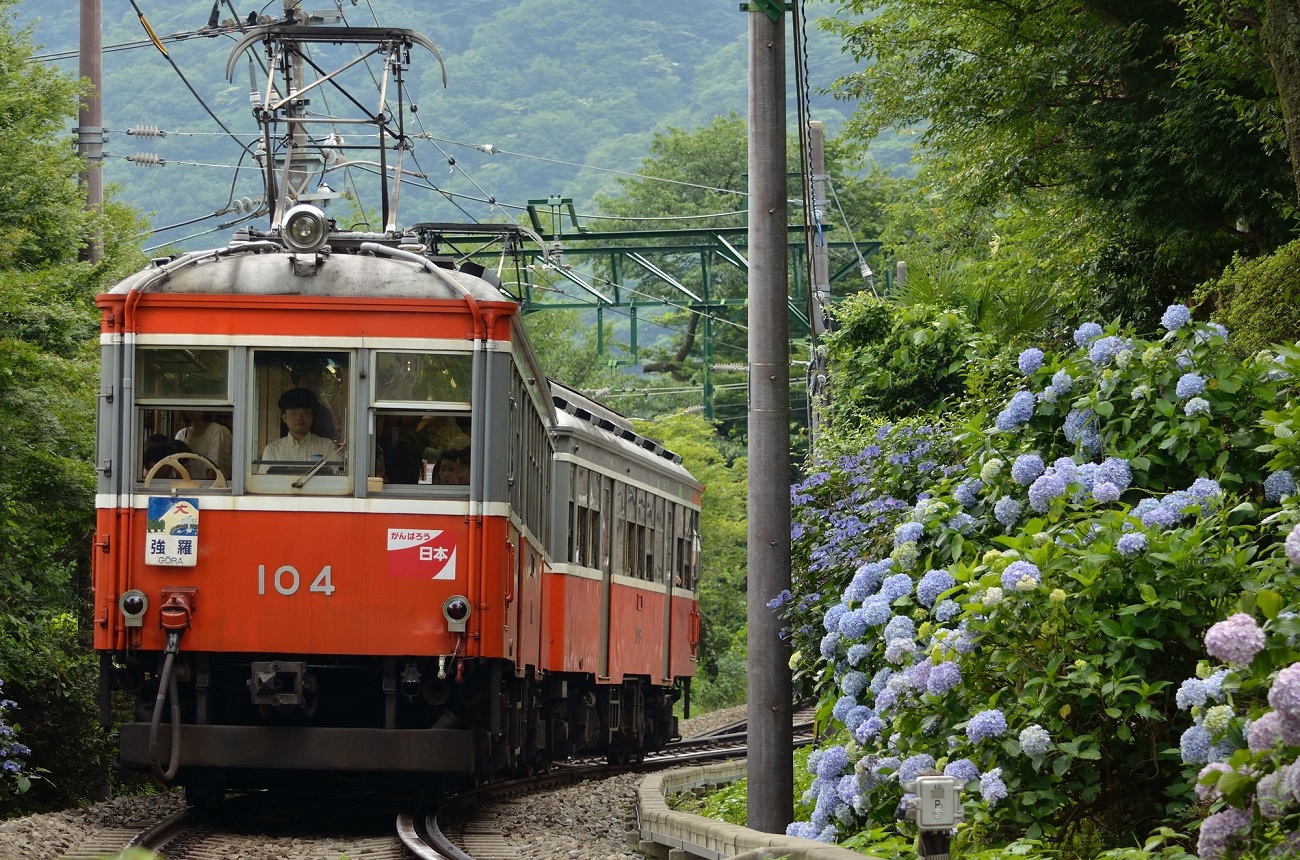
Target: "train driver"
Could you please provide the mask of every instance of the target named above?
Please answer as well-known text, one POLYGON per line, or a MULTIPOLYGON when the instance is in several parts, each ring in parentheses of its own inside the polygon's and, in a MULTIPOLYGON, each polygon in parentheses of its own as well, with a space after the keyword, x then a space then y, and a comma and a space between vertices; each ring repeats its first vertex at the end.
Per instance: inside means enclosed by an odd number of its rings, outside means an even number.
POLYGON ((268 473, 279 464, 313 462, 332 455, 337 447, 334 441, 311 433, 311 427, 320 406, 315 394, 308 389, 297 387, 284 392, 278 402, 282 420, 288 429, 288 434, 267 444, 262 453, 260 473, 268 473))

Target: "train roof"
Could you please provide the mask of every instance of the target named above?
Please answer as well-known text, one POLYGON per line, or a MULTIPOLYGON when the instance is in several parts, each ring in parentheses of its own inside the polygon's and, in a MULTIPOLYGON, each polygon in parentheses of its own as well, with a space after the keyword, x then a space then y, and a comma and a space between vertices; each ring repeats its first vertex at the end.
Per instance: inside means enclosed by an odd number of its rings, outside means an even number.
POLYGON ((427 258, 409 251, 391 257, 392 250, 337 253, 296 254, 268 241, 234 241, 224 247, 153 260, 146 268, 128 277, 109 290, 109 294, 123 294, 139 288, 156 293, 197 294, 276 295, 412 298, 462 300, 468 295, 478 302, 516 301, 479 275, 456 270, 451 261, 427 258))
POLYGON ((695 484, 695 479, 682 465, 682 458, 664 447, 662 442, 635 432, 629 419, 573 389, 554 380, 549 380, 556 412, 557 426, 562 430, 576 431, 601 438, 609 448, 630 454, 638 459, 654 458, 671 473, 688 483, 695 484))

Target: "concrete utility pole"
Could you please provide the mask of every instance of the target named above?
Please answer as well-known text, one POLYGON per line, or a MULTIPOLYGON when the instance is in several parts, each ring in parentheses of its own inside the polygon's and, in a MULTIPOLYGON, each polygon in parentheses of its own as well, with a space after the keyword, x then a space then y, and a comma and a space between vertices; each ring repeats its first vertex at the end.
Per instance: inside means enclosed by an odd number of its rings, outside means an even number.
POLYGON ((825 190, 824 123, 814 120, 809 122, 808 130, 810 174, 806 187, 810 190, 811 198, 807 203, 811 216, 810 226, 815 228, 808 231, 808 254, 811 266, 811 281, 809 291, 809 312, 812 352, 809 363, 807 382, 810 443, 814 450, 822 429, 821 400, 824 396, 827 371, 825 359, 818 348, 826 329, 826 321, 831 302, 827 240, 821 227, 825 222, 825 190))
MULTIPOLYGON (((92 90, 82 99, 78 114, 78 153, 86 161, 86 168, 81 175, 81 183, 86 190, 88 211, 99 212, 103 205, 102 149, 103 144, 102 77, 102 45, 101 0, 80 0, 79 27, 79 77, 89 80, 92 90)), ((98 262, 102 252, 102 238, 97 231, 87 239, 87 247, 82 250, 81 258, 92 263, 98 262)))
POLYGON ((793 817, 792 688, 789 641, 779 638, 780 621, 766 603, 790 586, 790 479, 787 208, 784 2, 757 0, 749 5, 748 250, 749 331, 748 636, 748 732, 749 736, 747 826, 764 832, 783 833, 793 817))

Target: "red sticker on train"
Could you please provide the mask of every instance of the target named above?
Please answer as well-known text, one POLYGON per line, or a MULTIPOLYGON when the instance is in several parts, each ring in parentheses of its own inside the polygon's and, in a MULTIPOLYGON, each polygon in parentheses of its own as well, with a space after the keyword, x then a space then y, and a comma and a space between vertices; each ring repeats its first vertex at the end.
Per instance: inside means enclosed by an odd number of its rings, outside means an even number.
POLYGON ((387 534, 388 575, 392 577, 440 580, 454 580, 456 576, 456 542, 454 533, 444 530, 389 528, 387 534))

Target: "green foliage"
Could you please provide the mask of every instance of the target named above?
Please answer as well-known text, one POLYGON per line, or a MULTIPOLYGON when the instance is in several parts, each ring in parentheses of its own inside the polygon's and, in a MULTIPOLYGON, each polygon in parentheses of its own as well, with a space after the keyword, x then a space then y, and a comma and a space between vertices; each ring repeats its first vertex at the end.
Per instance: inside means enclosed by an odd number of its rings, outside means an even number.
MULTIPOLYGON (((1183 714, 1180 684, 1197 674, 1206 629, 1233 610, 1263 615, 1271 643, 1239 684, 1229 675, 1221 693, 1236 707, 1235 730, 1215 738, 1240 748, 1245 717, 1258 717, 1261 692, 1280 668, 1300 657, 1286 638, 1300 631, 1288 618, 1300 579, 1281 554, 1281 533, 1300 517, 1292 499, 1280 507, 1261 496, 1268 472, 1300 463, 1291 427, 1300 417, 1293 381, 1300 372, 1300 352, 1233 359, 1218 328, 1177 322, 1160 341, 1141 341, 1127 332, 1081 337, 1085 347, 1048 355, 1021 378, 1033 407, 1018 411, 1008 406, 995 422, 983 409, 960 408, 941 423, 885 425, 857 453, 837 455, 795 490, 796 582, 783 608, 796 644, 796 681, 821 695, 820 714, 840 740, 813 762, 819 777, 806 795, 809 836, 835 824, 839 841, 856 845, 892 820, 902 770, 967 760, 984 779, 967 785, 961 854, 1128 858, 1183 857, 1191 844, 1186 834, 1205 810, 1192 795, 1197 758, 1183 734, 1204 710, 1183 714), (853 792, 851 806, 819 789, 822 784, 853 792), (1047 465, 1029 469, 1029 453, 1047 465)), ((1267 756, 1215 748, 1241 774, 1260 774, 1267 756)), ((1255 816, 1252 833, 1262 846, 1289 830, 1289 816, 1276 825, 1255 816)), ((1230 783, 1229 802, 1249 796, 1256 776, 1230 783)), ((833 362, 861 357, 832 352, 833 362)))
POLYGON ((1272 254, 1253 259, 1235 258, 1218 278, 1200 287, 1197 292, 1197 301, 1206 303, 1215 309, 1215 315, 1232 333, 1235 348, 1241 351, 1255 351, 1273 343, 1291 342, 1300 337, 1300 240, 1280 247, 1272 254))
POLYGON ((0 781, 0 815, 54 810, 81 803, 107 786, 109 758, 108 741, 99 725, 96 698, 98 687, 98 664, 79 637, 75 615, 66 613, 31 616, 0 615, 0 653, 5 661, 5 695, 20 703, 21 737, 32 750, 28 765, 44 778, 34 780, 26 793, 6 795, 0 781))
POLYGON ((831 365, 832 423, 848 427, 855 416, 877 416, 894 419, 934 411, 961 400, 966 391, 965 372, 969 363, 977 363, 997 351, 995 342, 978 334, 966 313, 935 309, 925 305, 902 307, 860 292, 835 308, 838 327, 824 338, 827 351, 836 358, 831 365))

